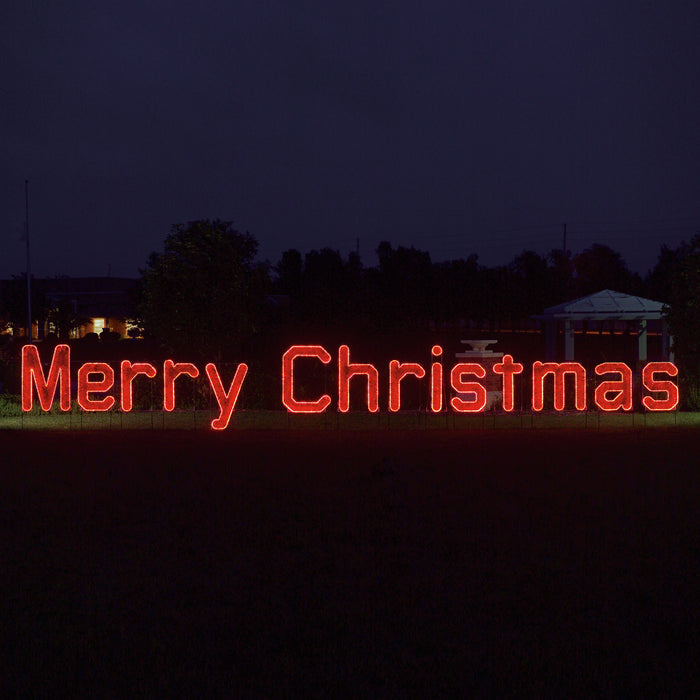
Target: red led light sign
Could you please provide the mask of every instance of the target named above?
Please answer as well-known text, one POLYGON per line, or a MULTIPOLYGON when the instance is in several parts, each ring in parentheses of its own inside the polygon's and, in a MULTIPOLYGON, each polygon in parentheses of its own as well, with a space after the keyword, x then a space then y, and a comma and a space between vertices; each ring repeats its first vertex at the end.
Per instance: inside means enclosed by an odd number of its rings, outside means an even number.
MULTIPOLYGON (((56 345, 47 377, 43 371, 37 347, 32 345, 25 345, 22 349, 21 373, 22 389, 22 407, 24 411, 31 411, 33 406, 33 386, 36 390, 42 410, 50 411, 58 389, 60 398, 59 406, 63 412, 71 409, 70 348, 66 345, 56 345)), ((77 373, 77 403, 83 411, 109 411, 116 405, 115 396, 105 394, 113 389, 116 375, 110 364, 99 362, 82 364, 77 373), (93 394, 104 394, 94 398, 93 394)), ((219 407, 219 416, 210 422, 214 430, 224 430, 228 425, 248 369, 244 363, 239 364, 228 390, 225 390, 217 368, 212 362, 205 366, 205 372, 219 407)), ((132 411, 132 382, 140 374, 152 379, 157 375, 156 367, 149 363, 132 363, 124 359, 120 366, 120 409, 124 412, 132 411)), ((175 381, 182 373, 196 379, 199 375, 199 369, 192 363, 175 363, 171 360, 165 360, 163 367, 163 411, 173 411, 175 407, 175 381)))
POLYGON ((595 390, 595 402, 598 408, 603 411, 615 411, 621 409, 628 411, 632 409, 632 371, 626 364, 617 362, 607 362, 596 366, 595 371, 596 375, 609 375, 614 373, 619 374, 620 379, 615 381, 608 380, 600 383, 595 390))
MULTIPOLYGON (((430 366, 395 359, 390 361, 386 376, 375 365, 352 358, 349 345, 340 345, 335 364, 337 380, 337 411, 349 412, 352 390, 369 412, 379 412, 381 377, 388 379, 388 411, 401 411, 401 391, 403 382, 427 382, 430 410, 435 413, 442 411, 446 401, 449 410, 459 413, 483 412, 488 404, 485 380, 500 382, 503 411, 510 412, 515 409, 516 377, 524 373, 524 366, 507 353, 488 369, 478 362, 458 362, 448 369, 443 366, 443 349, 438 345, 432 346, 430 366)), ((139 375, 154 381, 160 372, 152 363, 123 360, 119 367, 117 393, 115 371, 110 364, 103 362, 86 362, 77 369, 76 402, 82 410, 91 412, 108 411, 116 407, 118 394, 120 411, 129 412, 133 408, 132 383, 139 375)), ((70 411, 72 397, 70 348, 66 345, 56 345, 47 373, 43 368, 36 345, 27 345, 22 348, 21 379, 23 411, 32 411, 35 392, 42 411, 50 411, 58 394, 60 411, 70 411)), ((579 412, 587 408, 587 370, 578 362, 535 362, 531 367, 531 411, 543 411, 547 397, 551 397, 555 411, 564 411, 569 400, 579 412)), ((313 363, 332 365, 334 357, 322 345, 292 345, 282 356, 282 405, 291 413, 324 413, 334 401, 328 392, 303 400, 297 390, 297 375, 313 363)), ((631 411, 633 404, 633 374, 630 367, 620 362, 604 362, 594 368, 595 377, 599 379, 593 392, 593 402, 600 411, 631 411)), ((640 401, 647 411, 673 411, 679 400, 678 385, 671 379, 678 376, 677 366, 669 362, 649 362, 641 370, 641 385, 644 393, 640 401)), ((217 402, 219 415, 210 422, 213 429, 222 430, 228 427, 249 369, 245 363, 239 363, 227 390, 215 363, 207 363, 203 373, 217 402)), ((163 410, 169 413, 175 409, 177 379, 184 375, 194 380, 201 375, 197 365, 167 359, 162 366, 163 410)))
POLYGON ((522 373, 524 368, 521 363, 515 363, 511 355, 507 354, 503 356, 501 363, 496 363, 493 367, 494 373, 502 375, 503 379, 502 387, 503 401, 503 410, 509 412, 514 410, 515 384, 514 378, 516 374, 522 373))
POLYGON ((554 409, 558 411, 564 410, 565 404, 565 376, 570 373, 575 379, 575 406, 578 411, 586 411, 586 373, 584 367, 576 362, 568 362, 558 363, 550 362, 544 363, 537 361, 533 364, 532 375, 532 411, 542 411, 544 403, 544 388, 545 378, 552 374, 554 386, 554 409))
POLYGON ((294 375, 294 361, 300 357, 316 358, 325 364, 331 363, 331 356, 322 346, 292 346, 283 354, 282 371, 282 402, 289 412, 296 413, 320 413, 326 410, 331 402, 331 397, 325 394, 315 401, 298 401, 293 397, 294 375))

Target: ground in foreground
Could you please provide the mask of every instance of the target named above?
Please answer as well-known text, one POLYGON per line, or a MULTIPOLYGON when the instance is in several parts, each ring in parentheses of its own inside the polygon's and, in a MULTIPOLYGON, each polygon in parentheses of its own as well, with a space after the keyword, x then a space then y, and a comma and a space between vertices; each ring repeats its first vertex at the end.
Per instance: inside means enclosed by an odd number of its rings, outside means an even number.
POLYGON ((448 694, 454 687, 473 697, 507 693, 602 696, 648 692, 669 696, 697 681, 699 530, 700 476, 699 431, 675 428, 650 430, 356 431, 249 431, 217 434, 186 431, 4 432, 0 476, 2 565, 2 695, 60 691, 101 696, 197 694, 290 695, 294 690, 321 697, 347 689, 378 695, 448 694))

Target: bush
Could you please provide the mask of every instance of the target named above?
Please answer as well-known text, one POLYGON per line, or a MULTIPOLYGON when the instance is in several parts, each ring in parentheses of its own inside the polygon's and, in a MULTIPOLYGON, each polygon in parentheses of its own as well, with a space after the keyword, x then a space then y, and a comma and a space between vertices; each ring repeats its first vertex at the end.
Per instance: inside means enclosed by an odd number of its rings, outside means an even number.
POLYGON ((681 376, 679 380, 680 408, 687 410, 694 411, 700 410, 700 377, 696 376, 681 376))
POLYGON ((16 417, 22 415, 21 398, 19 395, 9 394, 0 394, 0 417, 16 417))
MULTIPOLYGON (((14 394, 0 394, 0 417, 20 417, 23 413, 21 396, 14 394)), ((43 411, 37 398, 35 395, 32 410, 26 415, 38 415, 47 413, 54 415, 64 413, 60 408, 58 397, 54 402, 50 411, 48 412, 43 411)), ((76 413, 80 410, 78 406, 77 402, 74 398, 71 402, 70 413, 76 413)))

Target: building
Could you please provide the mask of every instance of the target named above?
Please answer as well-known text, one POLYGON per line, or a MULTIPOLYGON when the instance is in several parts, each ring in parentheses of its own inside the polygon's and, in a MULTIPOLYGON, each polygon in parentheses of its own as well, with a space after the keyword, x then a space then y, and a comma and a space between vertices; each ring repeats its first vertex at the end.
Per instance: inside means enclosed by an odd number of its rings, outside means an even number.
MULTIPOLYGON (((32 338, 41 339, 51 332, 62 338, 80 338, 89 333, 101 334, 105 330, 113 332, 124 338, 138 331, 135 319, 135 291, 138 283, 138 279, 111 277, 57 277, 55 278, 32 278, 32 315, 34 319, 32 338)), ((0 280, 0 331, 19 336, 26 335, 26 293, 23 279, 0 280)))

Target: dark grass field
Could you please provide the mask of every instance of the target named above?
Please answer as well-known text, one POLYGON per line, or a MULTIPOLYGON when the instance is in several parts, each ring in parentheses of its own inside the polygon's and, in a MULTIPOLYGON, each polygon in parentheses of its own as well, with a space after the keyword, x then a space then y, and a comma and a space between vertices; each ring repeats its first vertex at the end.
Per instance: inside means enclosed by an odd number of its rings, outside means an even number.
POLYGON ((622 430, 230 431, 220 434, 186 431, 5 432, 0 434, 2 697, 76 695, 93 697, 268 696, 361 694, 382 697, 493 696, 677 697, 698 686, 700 522, 700 430, 671 428, 622 430))

